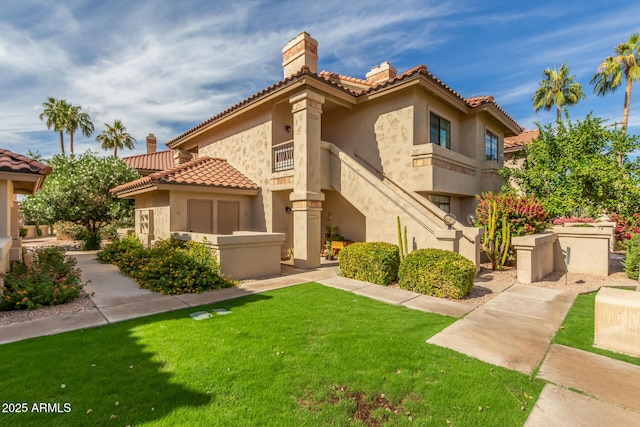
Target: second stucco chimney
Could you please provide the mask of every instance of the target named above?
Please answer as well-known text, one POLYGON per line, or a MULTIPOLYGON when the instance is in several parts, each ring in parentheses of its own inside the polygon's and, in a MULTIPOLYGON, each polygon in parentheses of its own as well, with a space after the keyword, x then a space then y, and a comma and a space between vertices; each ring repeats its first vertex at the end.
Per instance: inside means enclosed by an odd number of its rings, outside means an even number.
POLYGON ((155 153, 156 151, 156 145, 157 141, 155 135, 150 133, 146 138, 146 150, 147 154, 155 153))
POLYGON ((396 77, 397 71, 389 62, 385 61, 379 65, 375 66, 366 74, 366 81, 372 84, 383 83, 392 79, 396 77))
POLYGON ((185 150, 174 150, 173 152, 174 164, 176 166, 180 165, 189 161, 192 160, 192 156, 190 152, 185 150))
POLYGON ((299 72, 303 66, 307 66, 312 73, 317 73, 317 69, 318 53, 317 55, 318 42, 306 32, 301 32, 298 36, 290 40, 282 50, 284 78, 288 77, 299 72))

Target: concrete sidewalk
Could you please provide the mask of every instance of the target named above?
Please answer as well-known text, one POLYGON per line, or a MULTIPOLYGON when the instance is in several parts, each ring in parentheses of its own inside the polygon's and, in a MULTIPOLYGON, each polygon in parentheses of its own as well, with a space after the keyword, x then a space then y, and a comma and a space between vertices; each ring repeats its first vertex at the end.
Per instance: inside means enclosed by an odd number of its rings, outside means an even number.
POLYGON ((519 285, 514 285, 484 305, 429 339, 428 343, 449 348, 492 364, 532 375, 540 367, 537 377, 549 382, 544 388, 527 421, 525 426, 601 426, 605 425, 628 426, 640 426, 640 367, 587 352, 551 343, 577 295, 571 292, 519 285))
POLYGON ((55 334, 63 332, 99 326, 164 312, 205 305, 267 291, 323 279, 335 276, 335 267, 324 267, 314 270, 301 270, 283 265, 283 276, 246 282, 239 286, 215 290, 199 294, 165 295, 139 288, 133 280, 120 274, 117 267, 109 264, 101 264, 95 258, 95 251, 89 252, 68 252, 77 259, 78 266, 81 270, 83 280, 90 281, 85 288, 97 308, 76 313, 65 314, 24 322, 0 326, 0 345, 35 337, 55 334))

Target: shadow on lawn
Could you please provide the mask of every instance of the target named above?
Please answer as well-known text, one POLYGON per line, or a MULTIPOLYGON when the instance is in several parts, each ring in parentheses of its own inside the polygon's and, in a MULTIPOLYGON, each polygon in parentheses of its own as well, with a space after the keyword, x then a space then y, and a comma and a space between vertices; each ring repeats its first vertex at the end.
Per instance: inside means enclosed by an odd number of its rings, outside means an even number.
POLYGON ((170 345, 171 335, 176 329, 167 327, 169 322, 185 320, 192 311, 209 310, 214 306, 228 309, 270 298, 258 293, 247 297, 225 301, 214 305, 193 308, 110 325, 3 345, 0 355, 0 401, 5 402, 26 402, 29 410, 24 413, 2 413, 2 425, 103 425, 115 422, 119 425, 135 425, 172 416, 172 412, 185 407, 198 407, 210 404, 213 398, 206 390, 181 383, 175 371, 184 367, 185 361, 177 351, 177 358, 162 357, 147 348, 146 341, 170 345), (41 402, 55 404, 43 412, 33 411, 34 403, 39 410, 41 402))

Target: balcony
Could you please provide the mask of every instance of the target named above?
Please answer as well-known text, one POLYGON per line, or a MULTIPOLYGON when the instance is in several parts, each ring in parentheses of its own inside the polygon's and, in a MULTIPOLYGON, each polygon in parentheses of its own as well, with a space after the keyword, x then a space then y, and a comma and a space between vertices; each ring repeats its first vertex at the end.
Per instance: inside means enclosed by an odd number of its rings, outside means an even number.
POLYGON ((294 150, 293 141, 289 141, 284 143, 279 144, 272 147, 272 172, 280 172, 294 169, 294 150))

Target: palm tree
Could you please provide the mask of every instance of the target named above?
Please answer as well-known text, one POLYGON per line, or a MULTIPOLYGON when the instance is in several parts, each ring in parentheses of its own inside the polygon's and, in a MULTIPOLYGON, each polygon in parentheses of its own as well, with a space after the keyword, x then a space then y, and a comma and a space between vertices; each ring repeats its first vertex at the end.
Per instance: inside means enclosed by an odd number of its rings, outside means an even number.
POLYGON ((87 113, 79 111, 83 108, 80 106, 71 106, 68 110, 68 115, 66 120, 65 129, 70 134, 70 154, 74 155, 74 134, 76 130, 80 130, 83 135, 87 137, 90 137, 94 130, 94 126, 90 119, 90 117, 87 113))
POLYGON ((534 94, 532 100, 535 113, 542 108, 548 112, 554 105, 557 110, 557 122, 561 122, 561 110, 564 105, 571 105, 575 104, 581 99, 585 99, 586 97, 582 89, 582 85, 575 81, 575 75, 569 75, 569 68, 563 63, 559 70, 547 68, 543 70, 544 79, 540 80, 539 87, 534 94))
POLYGON ((68 112, 71 106, 66 100, 61 100, 49 97, 47 101, 43 103, 44 110, 39 117, 42 121, 46 116, 46 125, 48 129, 53 129, 55 132, 59 132, 61 149, 62 156, 65 156, 64 140, 63 133, 66 129, 66 119, 68 115, 68 112))
POLYGON ((133 149, 135 140, 130 134, 126 132, 126 128, 121 121, 116 119, 112 125, 105 123, 106 128, 96 138, 97 141, 102 143, 102 148, 106 150, 114 149, 114 156, 117 157, 117 150, 125 148, 133 149))
MULTIPOLYGON (((625 81, 625 93, 622 120, 622 136, 626 135, 626 131, 628 122, 632 82, 640 80, 640 33, 633 33, 626 42, 620 43, 614 50, 614 56, 607 57, 600 65, 597 72, 592 78, 590 83, 594 85, 594 92, 601 97, 610 92, 613 93, 620 85, 624 75, 625 81)), ((620 165, 622 162, 622 153, 618 153, 618 159, 620 165)))

